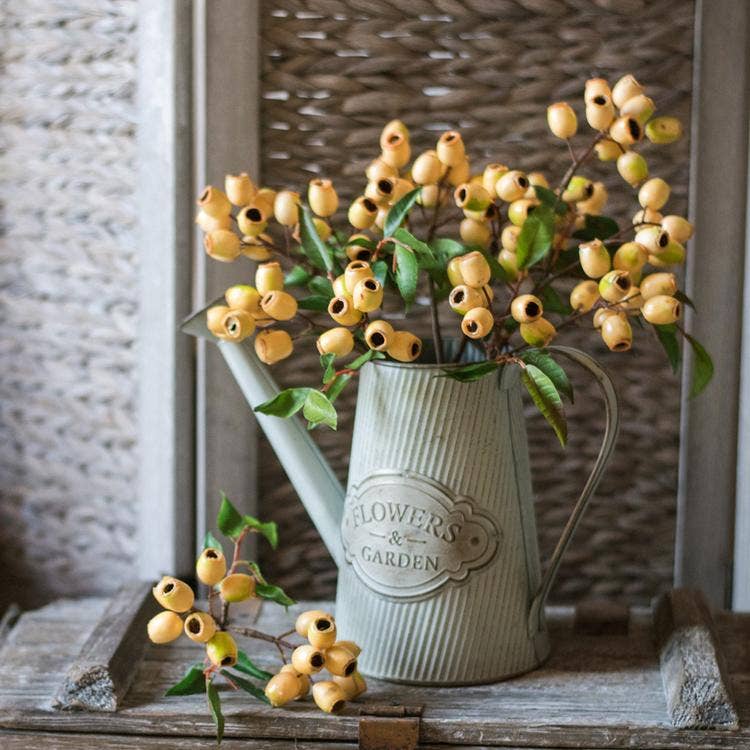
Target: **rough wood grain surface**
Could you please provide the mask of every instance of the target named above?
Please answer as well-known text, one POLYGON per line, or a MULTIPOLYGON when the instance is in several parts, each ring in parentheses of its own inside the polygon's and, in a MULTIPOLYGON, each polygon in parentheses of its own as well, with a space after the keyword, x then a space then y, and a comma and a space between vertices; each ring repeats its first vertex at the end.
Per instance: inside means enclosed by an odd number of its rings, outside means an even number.
POLYGON ((68 670, 55 696, 54 707, 60 709, 85 709, 95 711, 115 711, 135 677, 135 669, 146 647, 145 630, 148 620, 157 612, 158 608, 151 594, 151 582, 137 582, 122 586, 112 599, 97 622, 76 659, 68 670))
MULTIPOLYGON (((529 748, 638 748, 642 750, 666 750, 670 748, 736 749, 750 746, 750 617, 720 615, 715 619, 718 638, 727 655, 728 668, 739 710, 740 730, 732 731, 675 729, 670 725, 649 611, 631 610, 629 635, 589 635, 575 631, 573 609, 552 607, 548 611, 554 652, 542 669, 506 682, 451 690, 394 685, 372 680, 362 701, 352 702, 339 717, 324 716, 309 702, 297 703, 283 710, 273 709, 227 689, 222 690, 227 740, 280 741, 286 739, 324 747, 357 742, 361 707, 374 703, 425 705, 420 727, 420 747, 434 745, 529 748)), ((113 735, 113 748, 122 737, 138 736, 138 747, 166 747, 184 737, 210 739, 215 731, 201 695, 164 699, 164 691, 178 680, 200 652, 195 645, 183 639, 167 646, 147 646, 132 686, 115 714, 52 711, 52 696, 91 633, 91 627, 108 602, 96 599, 77 602, 63 601, 24 615, 0 649, 0 730, 76 734, 113 735)), ((297 605, 287 613, 278 607, 263 605, 254 627, 276 634, 288 629, 297 611, 310 605, 297 605)), ((279 665, 275 649, 259 642, 246 642, 247 651, 262 666, 273 669, 279 665)), ((59 744, 61 750, 85 745, 59 744)), ((330 608, 330 603, 315 603, 315 607, 330 608)))
POLYGON ((715 728, 736 729, 739 722, 722 653, 715 636, 712 617, 704 597, 699 590, 678 589, 658 597, 654 607, 654 623, 668 712, 674 726, 684 728, 715 728))

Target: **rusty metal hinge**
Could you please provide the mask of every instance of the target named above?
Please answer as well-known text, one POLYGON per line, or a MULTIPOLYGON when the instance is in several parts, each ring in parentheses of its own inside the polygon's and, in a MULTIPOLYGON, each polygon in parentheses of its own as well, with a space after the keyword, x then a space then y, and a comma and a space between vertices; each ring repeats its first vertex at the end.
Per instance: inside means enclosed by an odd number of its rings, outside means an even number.
POLYGON ((361 717, 359 723, 359 750, 414 750, 417 746, 419 741, 420 719, 423 709, 421 705, 413 706, 378 704, 370 704, 362 707, 360 713, 361 717))

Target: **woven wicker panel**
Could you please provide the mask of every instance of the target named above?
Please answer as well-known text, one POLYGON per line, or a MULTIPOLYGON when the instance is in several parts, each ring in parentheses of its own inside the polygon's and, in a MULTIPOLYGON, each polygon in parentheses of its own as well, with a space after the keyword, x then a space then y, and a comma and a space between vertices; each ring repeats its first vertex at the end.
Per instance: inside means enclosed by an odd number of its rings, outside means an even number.
POLYGON ((137 259, 134 241, 136 0, 7 0, 0 5, 0 141, 3 150, 0 159, 0 317, 0 349, 4 361, 0 374, 0 492, 0 562, 4 572, 1 596, 29 606, 56 595, 111 590, 122 580, 132 576, 135 521, 134 343, 137 289, 137 259))
MULTIPOLYGON (((646 84, 662 110, 688 120, 690 107, 693 3, 680 0, 480 0, 461 3, 445 0, 384 1, 280 0, 263 4, 262 132, 264 181, 275 186, 298 186, 315 174, 332 177, 345 199, 362 191, 362 167, 377 154, 377 137, 384 121, 399 116, 412 128, 414 151, 430 147, 441 130, 460 127, 475 165, 498 160, 527 170, 540 168, 559 179, 567 163, 566 151, 547 133, 544 114, 547 103, 566 98, 580 111, 583 80, 594 73, 614 78, 631 71, 646 84)), ((615 356, 605 352, 591 331, 581 330, 568 339, 598 353, 618 381, 624 417, 619 450, 561 570, 553 598, 565 602, 585 596, 616 596, 640 604, 671 584, 678 452, 679 392, 657 343, 641 336, 635 352, 615 356)), ((570 412, 571 438, 567 451, 560 450, 544 421, 530 408, 528 421, 543 556, 549 556, 597 451, 603 416, 593 387, 579 371, 571 370, 579 397, 570 412)), ((282 554, 264 562, 270 574, 299 596, 331 596, 336 571, 266 442, 261 447, 261 491, 264 510, 282 525, 282 554)), ((645 150, 653 172, 677 186, 668 209, 678 214, 686 211, 689 144, 686 139, 670 148, 645 150)), ((342 425, 338 432, 316 431, 316 437, 341 477, 345 478, 355 393, 350 392, 341 400, 342 425)), ((312 347, 278 370, 281 381, 308 385, 320 370, 312 347)), ((603 177, 613 195, 611 205, 629 217, 636 208, 612 166, 597 165, 586 173, 603 177)))

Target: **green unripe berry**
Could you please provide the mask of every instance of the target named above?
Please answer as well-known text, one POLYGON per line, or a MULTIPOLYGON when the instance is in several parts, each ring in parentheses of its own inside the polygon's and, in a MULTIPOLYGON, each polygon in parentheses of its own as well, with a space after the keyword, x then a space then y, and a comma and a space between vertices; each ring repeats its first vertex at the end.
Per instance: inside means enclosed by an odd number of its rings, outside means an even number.
POLYGON ((642 94, 640 94, 630 98, 624 103, 620 109, 620 115, 636 119, 641 126, 645 125, 655 110, 655 105, 652 99, 642 94))
POLYGON ((632 283, 628 271, 618 270, 612 270, 603 276, 599 283, 599 293, 602 298, 608 302, 613 303, 619 302, 629 295, 632 287, 632 283))
POLYGON ((209 660, 214 666, 221 667, 231 667, 237 662, 237 646, 233 637, 228 633, 224 631, 218 631, 206 644, 206 654, 209 660))
POLYGON ((520 227, 524 224, 529 215, 539 204, 538 200, 522 198, 511 202, 508 208, 508 218, 512 224, 520 227))
POLYGON ((650 142, 661 145, 673 143, 681 138, 683 130, 681 122, 676 117, 662 116, 653 119, 647 123, 645 130, 646 136, 650 142))
POLYGON ((465 283, 464 281, 460 266, 461 260, 461 256, 457 256, 450 260, 447 266, 447 273, 448 279, 452 286, 458 286, 465 283))
POLYGON ((519 324, 520 334, 524 341, 531 346, 542 348, 549 344, 556 334, 555 326, 544 318, 540 318, 532 322, 524 323, 519 324))
POLYGON ((626 151, 617 158, 617 168, 618 172, 627 183, 633 187, 637 186, 647 178, 649 173, 646 160, 639 154, 633 151, 626 151))
POLYGON ((480 184, 470 182, 459 185, 454 192, 454 200, 458 208, 470 211, 477 211, 484 212, 491 203, 491 197, 488 191, 480 184))
POLYGON ((519 278, 520 272, 518 266, 518 262, 516 253, 504 248, 498 253, 497 261, 510 281, 515 281, 519 278))
POLYGON ((641 245, 634 241, 622 244, 615 253, 613 260, 613 266, 615 269, 629 272, 637 272, 641 270, 648 260, 648 251, 641 245))
POLYGON ((562 195, 563 202, 575 202, 587 200, 592 197, 594 190, 594 183, 589 179, 580 175, 574 175, 570 180, 562 195))
POLYGON ((671 239, 662 251, 657 254, 653 254, 649 256, 649 262, 657 267, 661 267, 683 263, 685 259, 685 249, 683 245, 671 239))
POLYGON ((608 162, 617 160, 619 156, 623 154, 623 149, 614 141, 610 139, 605 139, 596 144, 595 149, 597 156, 600 161, 608 162))

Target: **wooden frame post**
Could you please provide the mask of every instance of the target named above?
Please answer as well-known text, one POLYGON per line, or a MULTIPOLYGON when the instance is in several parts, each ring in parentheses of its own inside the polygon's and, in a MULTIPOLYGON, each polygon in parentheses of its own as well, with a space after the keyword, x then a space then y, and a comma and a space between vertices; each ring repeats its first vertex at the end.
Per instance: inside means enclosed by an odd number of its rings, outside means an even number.
POLYGON ((192 22, 190 6, 181 0, 139 1, 138 33, 139 37, 138 100, 140 117, 138 140, 138 170, 140 274, 139 379, 139 513, 138 576, 152 579, 163 573, 189 575, 193 564, 194 428, 193 342, 178 330, 180 321, 190 311, 191 299, 192 260, 190 250, 193 238, 191 83, 192 47, 192 22))
POLYGON ((713 606, 731 605, 735 494, 737 475, 738 417, 745 244, 744 222, 747 184, 748 85, 747 35, 750 6, 743 0, 698 0, 696 7, 695 48, 690 190, 690 214, 697 227, 687 266, 687 292, 695 302, 699 314, 687 314, 686 327, 707 347, 717 365, 713 382, 699 398, 689 399, 692 357, 686 346, 683 386, 680 469, 675 556, 675 585, 701 588, 713 606))
MULTIPOLYGON (((195 177, 197 191, 208 183, 223 187, 225 173, 248 171, 256 181, 259 177, 259 0, 196 0, 194 6, 195 177)), ((257 438, 255 421, 238 387, 215 346, 200 340, 197 352, 197 384, 196 536, 199 545, 207 529, 212 529, 222 489, 243 512, 254 513, 257 506, 256 455, 257 438)), ((208 260, 200 245, 196 242, 194 304, 199 307, 219 295, 234 282, 252 283, 250 262, 243 258, 232 264, 223 264, 208 260)))

